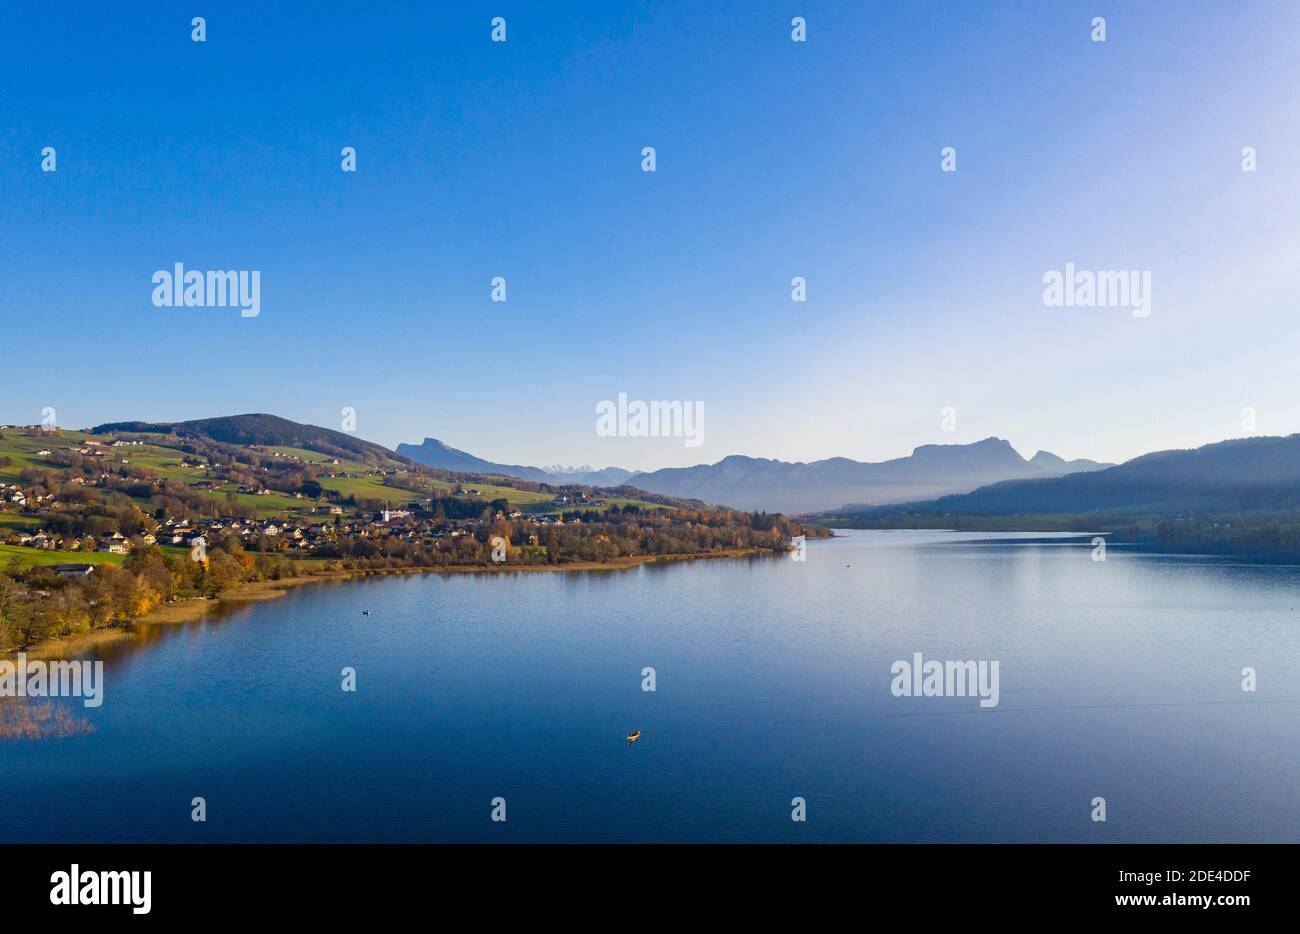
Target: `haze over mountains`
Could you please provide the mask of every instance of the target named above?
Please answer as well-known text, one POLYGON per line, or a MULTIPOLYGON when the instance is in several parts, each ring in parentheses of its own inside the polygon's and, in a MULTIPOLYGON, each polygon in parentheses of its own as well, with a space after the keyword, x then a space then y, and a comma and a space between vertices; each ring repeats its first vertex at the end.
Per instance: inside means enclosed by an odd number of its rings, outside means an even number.
POLYGON ((990 483, 1015 478, 1055 476, 1107 466, 1088 460, 1067 461, 1044 451, 1026 460, 1006 440, 990 438, 967 445, 923 445, 908 456, 871 464, 838 457, 809 463, 795 463, 733 455, 715 464, 686 468, 671 468, 633 476, 628 483, 640 488, 748 509, 763 509, 793 513, 821 511, 852 503, 883 504, 969 491, 990 483))
POLYGON ((428 466, 449 470, 495 472, 539 482, 616 486, 625 483, 643 490, 741 508, 788 512, 826 511, 853 503, 884 504, 970 491, 984 485, 1010 479, 1051 477, 1110 466, 1083 459, 1068 462, 1050 452, 1040 452, 1026 460, 1006 440, 991 438, 967 445, 926 445, 915 449, 912 455, 878 463, 866 463, 844 458, 795 463, 737 455, 729 456, 715 464, 634 473, 617 468, 594 471, 545 471, 540 468, 493 463, 450 447, 428 437, 421 445, 399 444, 397 453, 428 466))
POLYGON ((916 512, 1003 514, 1060 514, 1111 510, 1166 515, 1187 512, 1233 513, 1300 509, 1300 433, 1282 437, 1261 437, 1227 440, 1193 449, 1153 452, 1107 469, 1055 478, 999 482, 965 494, 945 496, 928 501, 858 510, 836 510, 844 514, 889 514, 903 511, 916 512))
MULTIPOLYGON (((1063 514, 1106 511, 1171 515, 1184 512, 1240 512, 1300 510, 1300 433, 1284 437, 1259 437, 1228 440, 1193 449, 1154 452, 1115 466, 1084 460, 1068 461, 1042 450, 1026 460, 1005 440, 992 438, 966 445, 923 445, 909 456, 878 463, 865 463, 843 458, 797 463, 735 455, 710 465, 635 473, 617 468, 543 468, 493 463, 427 437, 421 445, 399 444, 397 455, 441 470, 500 475, 556 485, 629 486, 652 493, 756 510, 871 515, 900 513, 1063 514)), ((93 432, 144 431, 242 444, 279 445, 304 448, 379 463, 393 456, 388 449, 345 432, 293 422, 273 415, 257 414, 168 423, 121 422, 95 427, 93 432)))
POLYGON ((548 469, 491 462, 447 445, 436 439, 427 436, 419 446, 400 442, 396 449, 397 453, 426 466, 448 471, 501 474, 535 482, 555 484, 576 484, 615 487, 627 481, 633 472, 613 467, 602 469, 553 467, 548 469))

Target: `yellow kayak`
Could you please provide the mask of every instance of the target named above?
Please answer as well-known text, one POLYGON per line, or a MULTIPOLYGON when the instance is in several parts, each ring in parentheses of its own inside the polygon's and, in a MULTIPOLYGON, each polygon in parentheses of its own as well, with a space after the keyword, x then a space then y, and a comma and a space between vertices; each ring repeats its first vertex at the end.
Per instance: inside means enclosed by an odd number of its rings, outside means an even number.
POLYGON ((641 731, 637 730, 637 731, 632 732, 627 735, 627 743, 630 744, 636 742, 641 736, 641 731))

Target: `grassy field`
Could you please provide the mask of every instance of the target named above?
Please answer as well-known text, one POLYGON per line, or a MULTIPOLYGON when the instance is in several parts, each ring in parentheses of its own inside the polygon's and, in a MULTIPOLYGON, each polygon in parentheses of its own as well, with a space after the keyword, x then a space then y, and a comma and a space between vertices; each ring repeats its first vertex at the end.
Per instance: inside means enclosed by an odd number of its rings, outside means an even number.
POLYGON ((52 451, 82 446, 89 436, 84 433, 67 431, 60 436, 40 437, 29 437, 13 429, 1 432, 0 453, 10 458, 13 462, 8 466, 0 468, 0 483, 17 483, 21 481, 20 472, 30 467, 55 468, 49 458, 38 456, 37 451, 48 449, 52 451))
MULTIPOLYGON (((307 499, 296 499, 292 496, 276 493, 261 496, 253 494, 237 494, 236 499, 240 504, 253 510, 257 518, 265 518, 301 512, 310 512, 312 501, 307 499)), ((214 498, 224 502, 226 498, 225 490, 213 491, 214 498)))
MULTIPOLYGON (((334 469, 340 472, 353 473, 363 473, 377 470, 376 465, 368 464, 342 456, 328 455, 306 449, 287 446, 271 446, 257 445, 252 448, 260 453, 271 454, 279 453, 289 460, 295 459, 305 463, 334 469)), ((389 460, 381 465, 384 469, 402 469, 404 465, 395 460, 389 460)))
MULTIPOLYGON (((19 571, 32 567, 65 564, 122 565, 127 556, 102 552, 57 551, 10 545, 0 545, 0 571, 8 571, 16 560, 19 571)), ((293 565, 309 566, 322 564, 331 559, 320 557, 294 555, 285 557, 293 565)), ((162 551, 170 556, 188 558, 191 552, 187 546, 160 546, 162 551)))
POLYGON ((39 525, 39 521, 36 517, 22 516, 17 514, 0 512, 0 528, 15 530, 22 530, 34 528, 39 525))
MULTIPOLYGON (((320 465, 331 464, 336 458, 320 453, 301 448, 286 446, 268 446, 256 445, 254 449, 274 454, 277 453, 291 459, 295 458, 306 463, 320 465)), ((342 458, 337 458, 339 462, 338 466, 340 470, 362 469, 362 465, 342 458)))
MULTIPOLYGON (((81 432, 62 430, 59 435, 44 437, 29 437, 10 429, 0 439, 0 454, 10 457, 13 462, 9 467, 0 468, 0 482, 19 483, 21 470, 31 467, 58 469, 50 458, 38 456, 37 451, 48 449, 53 452, 81 448, 89 440, 103 442, 108 439, 81 432)), ((144 445, 110 449, 110 454, 102 459, 105 469, 121 467, 123 462, 153 470, 163 478, 190 482, 203 476, 204 471, 181 467, 182 452, 152 445, 144 445)))
POLYGON ((16 559, 20 569, 38 566, 61 564, 122 564, 126 556, 117 554, 94 552, 68 551, 57 551, 10 545, 0 545, 0 569, 8 569, 16 559))
POLYGON ((512 505, 521 506, 538 503, 550 503, 553 499, 553 494, 528 491, 503 486, 486 484, 466 484, 465 489, 477 489, 485 503, 494 499, 503 498, 508 499, 512 505))
POLYGON ((324 489, 335 491, 345 497, 354 496, 359 499, 370 499, 405 504, 424 498, 422 494, 384 485, 378 477, 338 477, 334 478, 324 478, 318 481, 324 489))
MULTIPOLYGON (((20 472, 29 467, 57 469, 50 459, 36 454, 39 450, 56 450, 82 447, 88 439, 105 440, 82 432, 64 431, 59 436, 41 437, 27 437, 11 430, 0 439, 0 455, 11 457, 12 465, 0 469, 0 482, 21 483, 20 472)), ((103 459, 105 469, 120 467, 124 459, 129 465, 149 469, 165 480, 175 480, 190 486, 201 480, 211 479, 206 469, 182 466, 183 451, 152 445, 143 445, 112 449, 112 455, 103 459)), ((240 503, 252 510, 256 518, 264 518, 310 512, 312 502, 277 493, 269 495, 235 494, 240 503)), ((234 493, 235 485, 223 489, 195 491, 215 501, 225 502, 227 490, 234 493)), ((0 514, 0 525, 33 524, 34 520, 0 514)), ((133 435, 123 434, 123 439, 130 439, 133 435)))

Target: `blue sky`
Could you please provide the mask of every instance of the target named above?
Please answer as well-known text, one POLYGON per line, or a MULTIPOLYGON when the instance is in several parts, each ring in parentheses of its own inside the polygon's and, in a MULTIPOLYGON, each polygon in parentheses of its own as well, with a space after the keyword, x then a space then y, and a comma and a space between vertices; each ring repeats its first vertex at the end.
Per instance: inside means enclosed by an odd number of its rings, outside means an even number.
POLYGON ((1022 449, 1112 460, 1242 435, 1242 408, 1254 408, 1260 434, 1300 431, 1300 383, 1295 374, 1300 135, 1296 3, 772 3, 145 4, 0 11, 0 356, 5 362, 0 421, 36 422, 47 405, 71 428, 119 419, 173 420, 261 410, 337 428, 343 406, 357 409, 357 434, 390 445, 429 436, 498 461, 661 467, 715 461, 732 452, 794 460, 897 457, 924 443, 963 443, 998 434, 1022 449), (1152 272, 1152 314, 1139 320, 1121 308, 1046 308, 1041 277, 1066 265, 1152 272), (153 307, 151 274, 178 261, 193 269, 261 270, 262 311, 153 307), (623 391, 631 398, 703 401, 705 441, 597 437, 595 405, 623 391), (491 277, 507 278, 509 301, 490 302, 491 277), (791 277, 807 278, 808 302, 790 302, 791 277), (808 42, 789 41, 793 15, 807 18, 808 42), (340 171, 341 147, 357 148, 358 172, 340 171), (506 17, 508 42, 490 42, 491 18, 506 17), (642 146, 657 148, 657 172, 640 171, 642 146), (940 172, 942 147, 957 148, 957 172, 940 172), (207 18, 207 42, 190 41, 193 15, 207 18), (1107 42, 1090 41, 1092 17, 1106 16, 1107 42), (57 172, 40 171, 43 146, 57 148, 57 172), (1257 149, 1258 171, 1242 172, 1242 146, 1257 149), (957 431, 941 431, 943 408, 957 410, 957 431))

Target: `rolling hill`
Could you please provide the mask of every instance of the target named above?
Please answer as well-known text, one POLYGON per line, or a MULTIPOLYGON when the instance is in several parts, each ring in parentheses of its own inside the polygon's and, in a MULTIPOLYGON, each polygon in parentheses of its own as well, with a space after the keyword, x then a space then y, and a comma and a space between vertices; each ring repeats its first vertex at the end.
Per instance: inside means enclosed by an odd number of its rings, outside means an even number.
MULTIPOLYGON (((182 449, 203 443, 226 446, 231 455, 246 447, 260 458, 272 457, 271 463, 322 467, 319 483, 324 490, 361 501, 408 504, 436 492, 450 493, 459 481, 449 474, 461 474, 485 501, 502 498, 527 511, 542 512, 589 508, 574 505, 575 496, 562 506, 553 502, 557 492, 536 486, 543 483, 556 487, 592 486, 575 473, 555 475, 542 471, 523 477, 499 466, 433 442, 446 453, 440 464, 426 465, 376 443, 342 432, 266 414, 248 414, 179 422, 122 421, 95 426, 86 437, 138 437, 147 443, 131 452, 134 464, 154 470, 164 478, 192 480, 182 465, 182 449)), ((610 484, 607 501, 621 505, 636 504, 646 508, 686 505, 676 498, 648 495, 625 485, 610 484)), ((308 504, 280 495, 238 494, 238 499, 261 514, 282 514, 310 508, 308 504)), ((210 491, 211 498, 221 499, 232 489, 228 483, 210 491)), ((75 443, 79 433, 66 432, 62 444, 75 443)), ((28 447, 42 442, 27 438, 28 447)))
POLYGON ((103 424, 90 430, 97 435, 123 432, 174 435, 180 438, 195 437, 228 444, 296 447, 336 456, 358 457, 362 460, 380 462, 393 459, 394 453, 386 448, 344 432, 295 422, 270 414, 248 414, 170 423, 123 422, 103 424))

